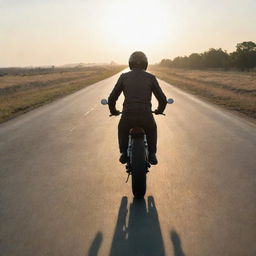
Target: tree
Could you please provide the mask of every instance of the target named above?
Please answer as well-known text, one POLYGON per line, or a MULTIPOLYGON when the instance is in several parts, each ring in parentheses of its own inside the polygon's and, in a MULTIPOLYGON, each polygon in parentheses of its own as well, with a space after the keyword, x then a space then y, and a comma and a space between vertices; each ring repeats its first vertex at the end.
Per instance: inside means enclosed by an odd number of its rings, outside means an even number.
POLYGON ((254 43, 255 42, 250 41, 246 42, 238 43, 236 47, 236 52, 231 53, 230 55, 232 64, 236 67, 237 67, 243 70, 247 69, 248 70, 256 66, 256 44, 254 43))
POLYGON ((256 44, 251 41, 247 42, 243 42, 236 45, 236 51, 232 53, 228 54, 225 50, 211 48, 207 51, 203 53, 197 54, 199 53, 192 53, 189 57, 185 56, 183 57, 179 56, 173 59, 174 60, 168 59, 163 59, 159 65, 170 67, 181 68, 190 68, 194 69, 209 68, 224 68, 226 69, 230 67, 236 67, 245 70, 245 69, 249 70, 252 68, 256 67, 256 44))
POLYGON ((171 67, 172 63, 172 60, 168 59, 162 59, 160 63, 161 66, 170 67, 171 67))
POLYGON ((188 66, 188 57, 186 56, 183 57, 179 56, 173 59, 175 60, 172 61, 172 65, 173 67, 182 68, 187 68, 188 66))
POLYGON ((189 68, 196 69, 201 68, 202 66, 202 55, 197 53, 193 53, 189 56, 188 60, 188 64, 189 68))
POLYGON ((210 68, 226 68, 228 64, 228 59, 229 57, 227 53, 220 48, 218 49, 211 48, 209 51, 203 53, 202 57, 203 67, 210 68))

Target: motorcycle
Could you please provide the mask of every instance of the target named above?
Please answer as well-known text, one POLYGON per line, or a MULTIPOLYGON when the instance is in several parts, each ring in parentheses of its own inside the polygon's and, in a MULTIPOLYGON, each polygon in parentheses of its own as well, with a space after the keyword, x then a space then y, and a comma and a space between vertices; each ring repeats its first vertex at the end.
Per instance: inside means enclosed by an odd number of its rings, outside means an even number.
MULTIPOLYGON (((128 160, 126 166, 126 172, 128 173, 128 177, 126 183, 128 181, 130 174, 132 178, 132 191, 135 198, 143 198, 146 192, 146 182, 147 174, 151 166, 148 160, 148 145, 146 135, 144 129, 140 127, 132 127, 129 132, 129 139, 127 152, 128 160)), ((107 99, 102 99, 100 104, 107 105, 108 103, 107 99)), ((174 100, 170 98, 167 101, 168 105, 174 103, 174 100)), ((153 110, 152 113, 156 113, 153 110)), ((123 114, 120 111, 119 114, 123 114)), ((165 115, 163 112, 161 115, 165 115)), ((108 115, 111 116, 113 115, 108 115)))

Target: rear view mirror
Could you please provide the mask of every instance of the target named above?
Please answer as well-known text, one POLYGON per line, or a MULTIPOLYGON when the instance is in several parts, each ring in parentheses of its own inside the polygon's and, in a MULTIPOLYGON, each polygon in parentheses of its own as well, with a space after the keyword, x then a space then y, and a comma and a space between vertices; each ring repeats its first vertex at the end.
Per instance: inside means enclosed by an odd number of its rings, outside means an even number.
POLYGON ((107 105, 108 103, 107 99, 102 99, 101 102, 102 105, 107 105))
POLYGON ((170 104, 174 103, 174 100, 172 98, 168 98, 170 99, 167 99, 167 103, 170 104))

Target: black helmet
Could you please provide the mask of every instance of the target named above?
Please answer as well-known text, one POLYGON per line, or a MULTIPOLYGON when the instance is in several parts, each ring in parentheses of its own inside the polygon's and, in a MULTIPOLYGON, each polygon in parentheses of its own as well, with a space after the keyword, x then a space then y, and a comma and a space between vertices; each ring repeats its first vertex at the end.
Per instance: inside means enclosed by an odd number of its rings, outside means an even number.
POLYGON ((146 70, 148 65, 148 61, 146 56, 143 52, 139 51, 137 51, 133 53, 132 54, 129 59, 129 66, 131 70, 135 68, 142 69, 146 70))

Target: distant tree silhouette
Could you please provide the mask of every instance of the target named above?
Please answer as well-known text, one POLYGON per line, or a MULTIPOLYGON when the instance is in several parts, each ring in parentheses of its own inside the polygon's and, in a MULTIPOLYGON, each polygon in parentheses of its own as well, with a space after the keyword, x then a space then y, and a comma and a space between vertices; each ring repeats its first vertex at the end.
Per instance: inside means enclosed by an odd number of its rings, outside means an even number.
POLYGON ((172 65, 172 60, 168 59, 162 59, 160 63, 161 66, 164 66, 169 67, 167 66, 171 67, 172 65))
POLYGON ((174 58, 173 62, 172 60, 172 65, 173 65, 180 68, 184 68, 188 67, 188 57, 184 56, 186 57, 178 57, 174 58))
POLYGON ((202 54, 194 53, 193 53, 189 56, 188 61, 188 66, 193 69, 197 69, 202 68, 203 64, 202 58, 202 54))
POLYGON ((251 41, 246 42, 238 43, 236 47, 236 51, 232 53, 228 54, 225 50, 211 48, 207 51, 203 53, 192 53, 189 57, 185 56, 183 57, 179 56, 173 59, 174 60, 168 59, 163 59, 160 63, 161 66, 180 68, 200 69, 207 68, 222 68, 227 69, 232 67, 241 69, 242 70, 249 70, 252 68, 256 67, 256 44, 251 41))
POLYGON ((231 54, 231 61, 232 65, 239 68, 243 70, 247 69, 248 70, 256 66, 256 45, 254 42, 250 41, 246 42, 238 43, 236 47, 236 51, 232 53, 231 54))
POLYGON ((212 48, 210 49, 202 55, 202 65, 203 67, 212 68, 223 68, 227 67, 229 55, 224 51, 220 48, 221 49, 216 49, 212 48))

